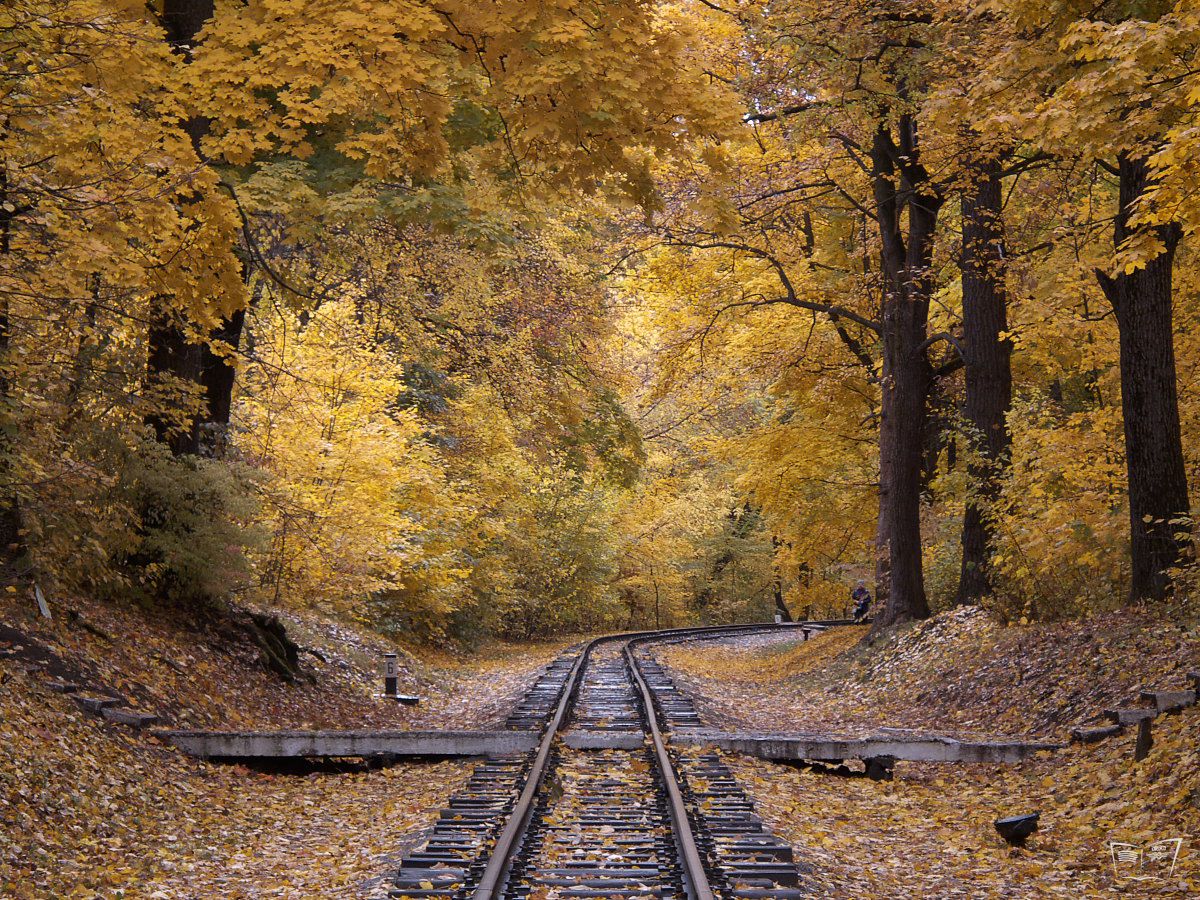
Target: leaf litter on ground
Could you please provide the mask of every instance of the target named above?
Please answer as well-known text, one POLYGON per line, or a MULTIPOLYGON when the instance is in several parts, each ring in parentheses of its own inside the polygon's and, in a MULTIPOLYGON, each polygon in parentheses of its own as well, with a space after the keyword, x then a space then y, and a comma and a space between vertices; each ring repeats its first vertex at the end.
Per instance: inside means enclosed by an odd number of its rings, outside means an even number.
MULTIPOLYGON (((82 713, 68 697, 46 690, 44 673, 27 673, 20 657, 0 661, 0 894, 18 900, 58 900, 62 898, 334 898, 380 895, 382 883, 470 773, 470 762, 413 763, 371 771, 338 774, 276 775, 190 759, 147 733, 116 727, 82 713)), ((71 618, 59 604, 53 620, 36 619, 15 598, 0 596, 0 616, 85 673, 84 692, 119 690, 137 708, 165 716, 174 727, 237 729, 308 728, 483 728, 499 726, 511 705, 566 642, 516 647, 497 646, 472 657, 443 652, 416 657, 376 635, 309 615, 284 614, 290 635, 317 654, 305 654, 303 666, 315 679, 287 685, 261 666, 252 644, 217 640, 200 629, 188 630, 138 608, 75 600, 71 618), (422 695, 415 709, 378 699, 380 653, 400 649, 402 690, 422 695)))
MULTIPOLYGON (((1134 729, 1098 744, 1073 744, 1018 765, 898 763, 891 783, 841 777, 732 754, 726 759, 749 790, 769 827, 795 846, 798 858, 813 867, 805 879, 815 896, 852 899, 930 897, 1009 898, 1200 896, 1200 706, 1154 720, 1154 745, 1145 761, 1133 763, 1134 729), (1174 836, 1185 842, 1173 877, 1135 881, 1112 869, 1109 841, 1125 841, 1140 847, 1174 836), (996 818, 1040 810, 1040 826, 1022 850, 1005 844, 992 826, 996 818)), ((1106 707, 1136 705, 1140 689, 1183 688, 1187 671, 1200 670, 1197 631, 1140 610, 1128 610, 1092 621, 1004 628, 979 609, 954 610, 909 629, 882 646, 862 647, 867 628, 835 629, 805 642, 758 636, 682 645, 659 652, 681 686, 693 692, 706 725, 744 730, 824 732, 852 737, 890 726, 982 737, 1033 734, 1065 741, 1069 728, 1094 720, 1106 707)))

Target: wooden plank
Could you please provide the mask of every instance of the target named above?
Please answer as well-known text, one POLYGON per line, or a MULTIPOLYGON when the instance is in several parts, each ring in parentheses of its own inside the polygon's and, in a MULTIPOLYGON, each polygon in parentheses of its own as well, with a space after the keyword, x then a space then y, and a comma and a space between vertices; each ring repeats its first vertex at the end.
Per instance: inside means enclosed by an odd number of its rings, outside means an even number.
POLYGON ((192 755, 204 758, 273 759, 316 757, 404 756, 468 756, 528 752, 537 746, 536 732, 510 731, 252 731, 236 732, 157 730, 155 735, 192 755))

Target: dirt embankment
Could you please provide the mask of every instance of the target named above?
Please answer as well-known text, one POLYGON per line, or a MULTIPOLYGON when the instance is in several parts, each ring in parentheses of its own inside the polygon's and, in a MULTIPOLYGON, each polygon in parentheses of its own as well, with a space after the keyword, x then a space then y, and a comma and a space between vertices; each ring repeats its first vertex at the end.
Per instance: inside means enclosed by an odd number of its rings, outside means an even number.
POLYGON ((1106 708, 1135 704, 1140 690, 1187 688, 1187 672, 1200 670, 1200 627, 1172 622, 1143 611, 1131 610, 1081 622, 1003 628, 982 610, 963 607, 914 626, 873 648, 860 644, 867 628, 834 629, 805 642, 756 637, 727 642, 680 645, 659 654, 697 698, 702 710, 716 726, 756 730, 810 731, 854 735, 880 727, 904 727, 963 735, 1011 734, 1066 739, 1072 728, 1094 721, 1106 708))
POLYGON ((380 700, 379 654, 395 648, 368 632, 311 617, 285 616, 288 633, 304 649, 299 658, 306 676, 288 684, 264 667, 252 639, 213 628, 187 627, 149 611, 84 602, 52 606, 53 620, 42 619, 21 597, 0 598, 0 650, 16 651, 0 658, 0 894, 18 900, 73 898, 188 900, 196 898, 348 898, 379 895, 379 885, 470 772, 468 761, 405 764, 374 771, 284 777, 191 760, 144 731, 114 725, 81 711, 70 697, 49 690, 47 683, 68 677, 86 693, 118 693, 133 707, 160 715, 175 727, 262 728, 305 727, 488 727, 498 722, 557 647, 497 648, 476 658, 401 653, 401 690, 423 697, 415 709, 380 700))
MULTIPOLYGON (((422 650, 420 658, 370 632, 314 616, 279 612, 290 638, 300 646, 301 677, 289 684, 263 665, 259 648, 247 634, 223 623, 181 624, 178 618, 151 610, 78 600, 67 606, 53 606, 54 619, 46 621, 25 601, 0 594, 0 622, 17 629, 82 674, 81 688, 114 691, 179 728, 483 728, 497 726, 540 668, 561 649, 561 644, 513 647, 499 645, 474 656, 422 650), (400 692, 423 698, 417 707, 381 702, 374 696, 381 688, 381 659, 383 652, 399 652, 400 692)), ((0 647, 23 643, 10 633, 0 634, 0 647)))

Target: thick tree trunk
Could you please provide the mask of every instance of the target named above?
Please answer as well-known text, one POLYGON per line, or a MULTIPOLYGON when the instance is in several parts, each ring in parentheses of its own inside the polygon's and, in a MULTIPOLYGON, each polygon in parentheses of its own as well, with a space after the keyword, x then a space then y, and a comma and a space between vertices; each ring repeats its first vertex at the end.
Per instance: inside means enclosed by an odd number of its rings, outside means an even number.
MULTIPOLYGON (((172 398, 174 389, 199 383, 202 357, 200 345, 191 342, 177 314, 170 306, 170 298, 155 298, 148 338, 149 346, 147 365, 149 383, 160 395, 154 402, 163 407, 177 405, 172 398)), ((158 441, 167 444, 174 455, 198 454, 200 450, 199 417, 164 410, 152 412, 147 418, 147 423, 153 428, 158 441)))
POLYGON ((883 370, 883 397, 880 431, 880 456, 888 462, 880 467, 890 473, 889 483, 880 485, 881 513, 888 537, 888 584, 887 601, 876 618, 879 627, 910 619, 925 618, 930 614, 924 588, 920 525, 921 477, 926 415, 926 400, 931 374, 925 355, 914 351, 925 340, 927 307, 917 298, 895 297, 885 300, 883 320, 884 365, 883 370))
MULTIPOLYGON (((1131 569, 1130 600, 1161 599, 1170 588, 1168 572, 1190 551, 1190 528, 1178 519, 1189 515, 1190 508, 1179 418, 1172 317, 1173 261, 1182 230, 1178 224, 1156 226, 1154 231, 1165 250, 1139 270, 1129 273, 1120 270, 1114 277, 1098 271, 1098 279, 1115 312, 1119 331, 1120 365, 1131 531, 1131 569)), ((1147 159, 1122 155, 1119 160, 1119 207, 1113 238, 1118 249, 1135 231, 1129 223, 1134 206, 1151 182, 1147 159)))
MULTIPOLYGON (((890 604, 891 565, 891 549, 889 508, 893 481, 892 472, 892 455, 884 450, 884 444, 889 432, 885 429, 881 415, 879 441, 879 455, 878 510, 875 539, 875 609, 882 612, 890 604)), ((886 391, 886 381, 883 386, 886 391)))
POLYGON ((174 50, 189 56, 194 45, 196 36, 214 14, 214 0, 163 0, 162 22, 167 33, 168 41, 174 50))
POLYGON ((970 438, 973 449, 968 496, 961 535, 962 557, 957 603, 972 603, 992 593, 990 565, 993 537, 988 510, 996 498, 1011 444, 1006 418, 1012 401, 1011 343, 1003 336, 1007 329, 1007 297, 1005 281, 1004 233, 999 162, 993 161, 975 167, 973 180, 961 197, 962 225, 961 269, 966 392, 964 413, 972 432, 970 438))
POLYGON ((204 420, 200 423, 201 437, 205 452, 214 457, 220 457, 224 455, 228 442, 228 433, 232 408, 232 399, 236 376, 236 369, 232 361, 239 348, 245 323, 246 310, 239 310, 221 323, 210 336, 210 343, 202 349, 201 370, 201 380, 205 389, 206 403, 204 420), (213 352, 213 347, 217 343, 227 348, 220 354, 213 352))
MULTIPOLYGON (((198 415, 183 417, 161 413, 152 414, 147 420, 154 429, 157 439, 168 444, 175 455, 194 454, 222 455, 225 449, 235 376, 231 355, 237 351, 245 315, 240 311, 224 321, 210 336, 210 341, 223 343, 229 347, 229 355, 214 353, 211 343, 192 343, 170 297, 161 297, 154 305, 150 330, 147 372, 151 386, 164 385, 176 380, 201 386, 204 402, 198 415)), ((199 31, 214 14, 214 0, 165 0, 162 19, 172 48, 186 57, 190 55, 199 31)), ((184 124, 198 155, 201 140, 208 130, 208 121, 195 116, 184 124)))
POLYGON ((927 399, 927 409, 922 451, 921 492, 923 496, 930 496, 942 462, 942 451, 947 450, 947 465, 953 468, 955 453, 953 426, 956 411, 954 399, 939 380, 935 380, 931 385, 927 399))
POLYGON ((909 116, 900 116, 897 142, 884 124, 877 129, 872 148, 874 198, 881 241, 881 267, 884 280, 881 325, 883 359, 880 434, 880 514, 877 537, 887 545, 878 547, 876 592, 879 599, 873 629, 878 630, 901 621, 928 617, 929 609, 924 589, 920 521, 922 456, 927 414, 927 399, 932 377, 925 346, 931 285, 930 266, 940 201, 919 161, 915 123, 909 116), (906 212, 907 238, 902 232, 906 212))

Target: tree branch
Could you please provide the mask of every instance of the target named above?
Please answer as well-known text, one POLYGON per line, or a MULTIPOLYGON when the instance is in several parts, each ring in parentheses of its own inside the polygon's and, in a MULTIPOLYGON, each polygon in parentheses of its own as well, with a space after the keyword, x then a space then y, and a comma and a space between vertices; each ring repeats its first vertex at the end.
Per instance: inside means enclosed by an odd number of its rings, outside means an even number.
POLYGON ((957 338, 949 332, 939 332, 929 337, 914 349, 913 354, 916 355, 924 352, 938 342, 943 340, 952 345, 958 354, 959 358, 965 362, 966 356, 965 349, 957 338))
POLYGON ((1040 151, 1035 153, 1031 156, 1013 163, 1012 165, 1000 171, 999 176, 1001 178, 1010 176, 1020 174, 1036 166, 1041 163, 1052 160, 1054 156, 1048 152, 1040 151))
POLYGON ((220 185, 228 191, 235 204, 241 220, 243 234, 249 252, 261 268, 275 284, 296 296, 312 301, 320 299, 310 292, 303 291, 290 284, 280 276, 267 261, 256 241, 251 230, 249 217, 242 206, 233 186, 221 180, 220 185))
POLYGON ((805 112, 815 108, 826 106, 824 101, 809 101, 803 103, 792 105, 773 111, 747 114, 743 117, 743 121, 748 124, 758 124, 771 121, 775 121, 805 112))
POLYGON ((956 357, 934 370, 931 376, 931 380, 938 380, 951 374, 965 366, 965 361, 960 357, 956 357))

